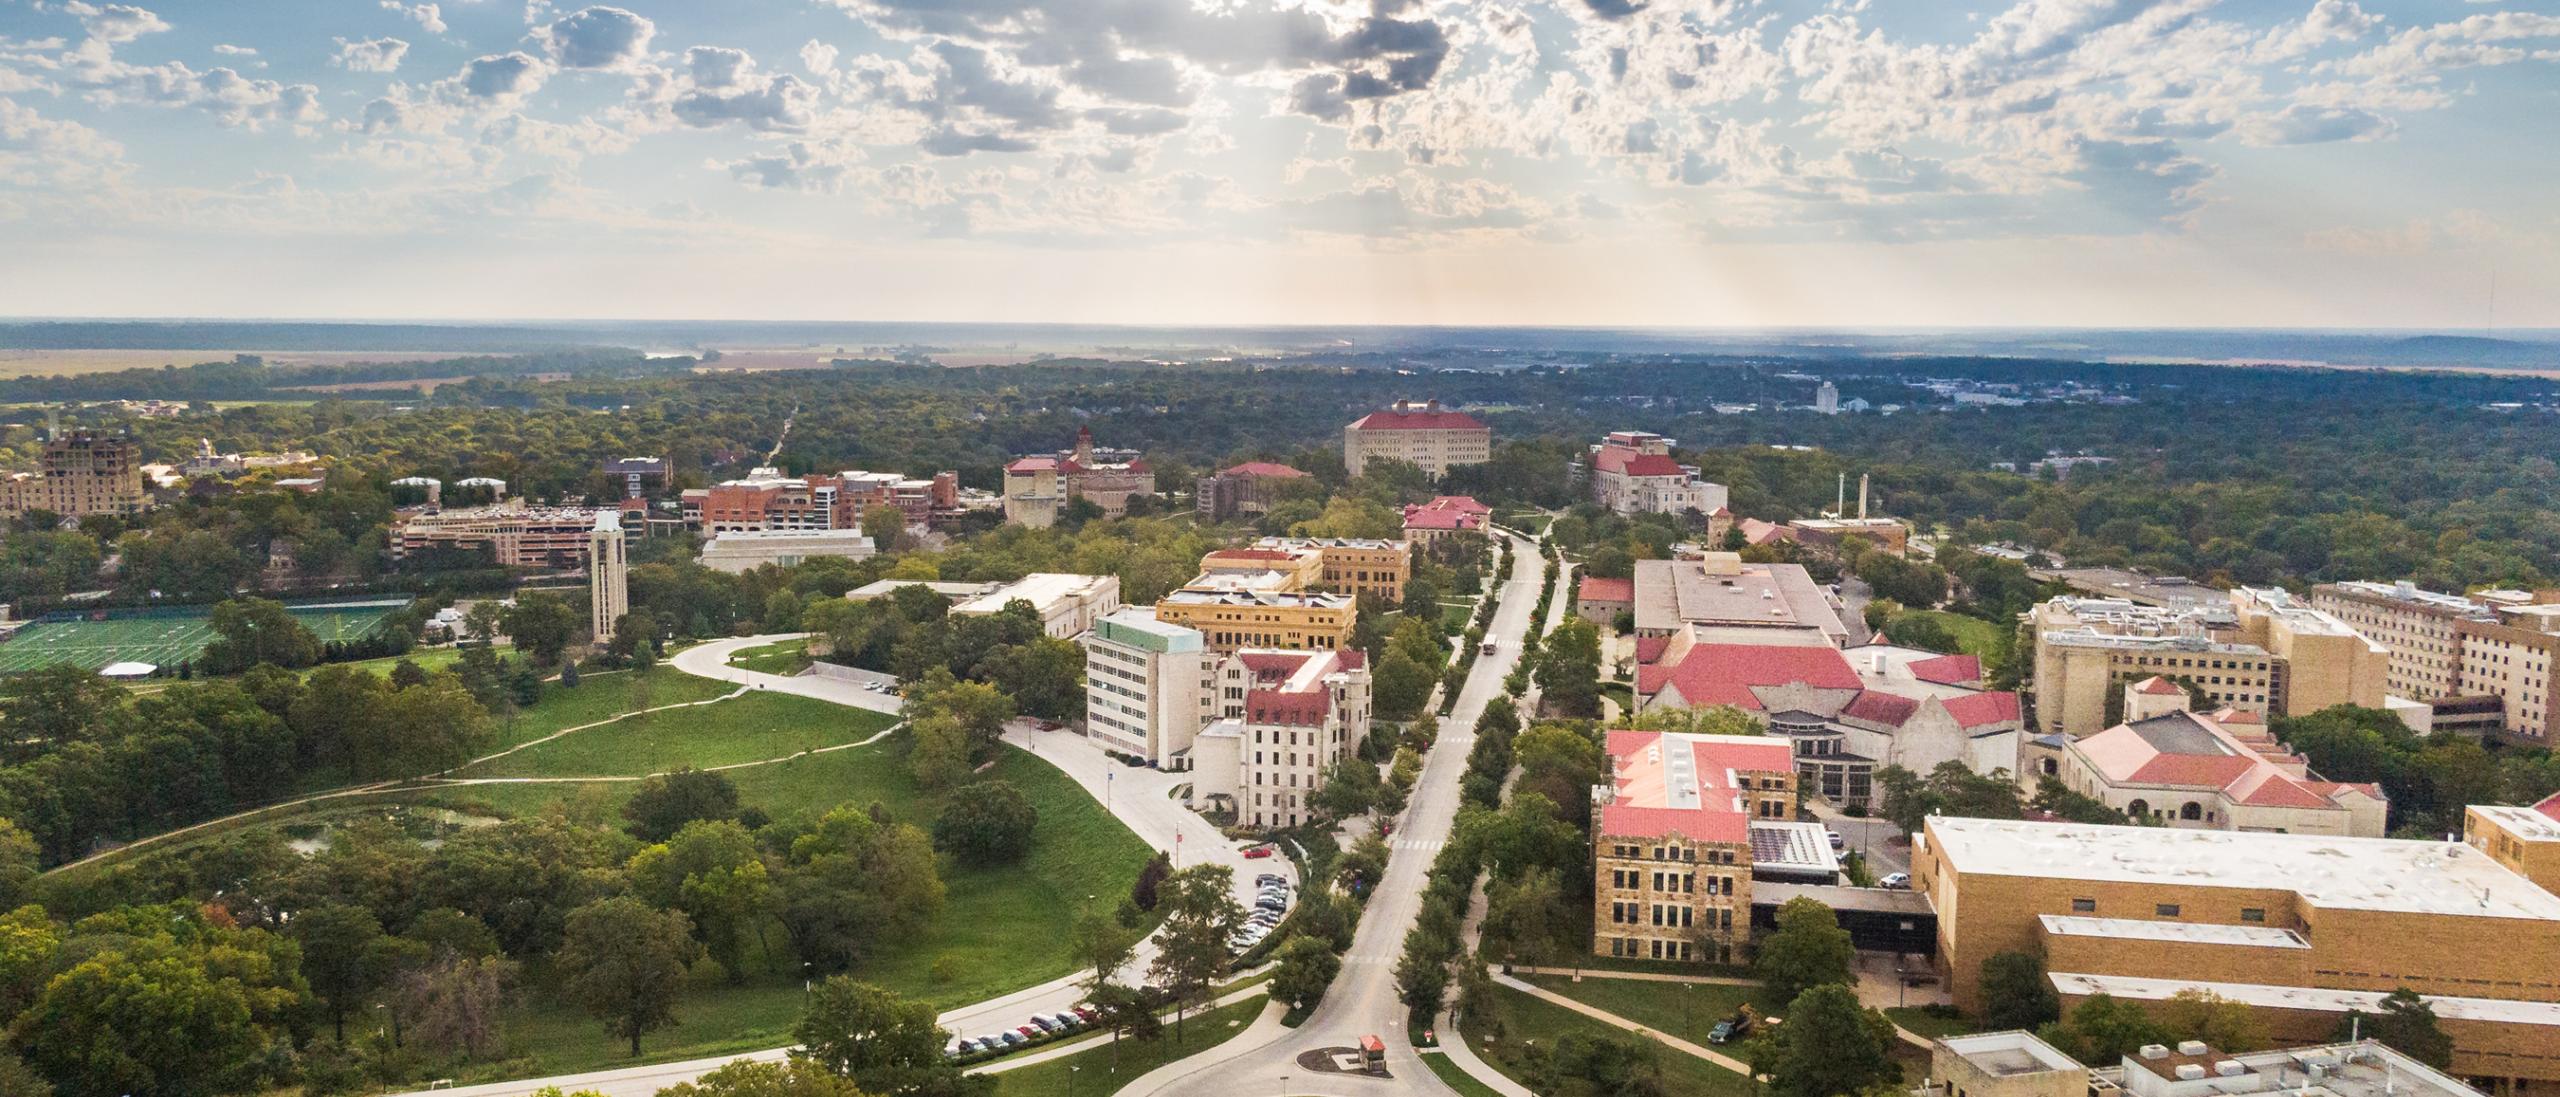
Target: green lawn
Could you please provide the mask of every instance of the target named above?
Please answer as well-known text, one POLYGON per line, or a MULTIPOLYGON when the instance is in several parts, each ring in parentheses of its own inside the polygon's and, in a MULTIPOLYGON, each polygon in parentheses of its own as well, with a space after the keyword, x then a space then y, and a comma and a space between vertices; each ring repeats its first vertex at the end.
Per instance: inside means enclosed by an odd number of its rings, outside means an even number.
POLYGON ((646 708, 713 699, 735 691, 737 686, 659 666, 643 674, 620 672, 583 675, 577 688, 564 687, 555 681, 544 683, 542 698, 535 705, 495 718, 501 748, 530 742, 571 727, 582 726, 646 708))
POLYGON ((1452 1089, 1464 1097, 1500 1097, 1499 1092, 1467 1072, 1444 1054, 1427 1054, 1420 1057, 1430 1070, 1452 1089))
POLYGON ((1123 1039, 1116 1051, 1107 1039, 1092 1049, 994 1075, 998 1097, 1060 1097, 1074 1092, 1102 1097, 1161 1066, 1221 1044, 1245 1031, 1269 1003, 1268 997, 1260 995, 1191 1016, 1184 1024, 1185 1033, 1179 1039, 1169 1021, 1161 1038, 1150 1043, 1123 1039))
POLYGON ((699 706, 628 716, 616 722, 579 731, 465 768, 458 777, 642 776, 687 766, 706 768, 779 758, 814 749, 861 741, 896 723, 896 717, 798 696, 759 691, 699 706))
POLYGON ((1716 1022, 1735 1013, 1746 1002, 1765 1013, 1769 1006, 1757 996, 1761 988, 1727 984, 1683 983, 1594 977, 1577 983, 1564 976, 1526 976, 1523 981, 1704 1046, 1716 1022))
POLYGON ((1977 1022, 1960 1015, 1953 1016, 1931 1011, 1926 1007, 1888 1007, 1884 1013, 1900 1027, 1920 1036, 1933 1039, 1947 1036, 1968 1034, 1979 1030, 1977 1022))
MULTIPOLYGON (((1486 1011, 1467 1019, 1463 1027, 1471 1048, 1487 1062, 1516 1081, 1534 1086, 1531 1062, 1560 1037, 1575 1031, 1628 1037, 1627 1032, 1504 986, 1493 987, 1486 1011)), ((1655 1046, 1663 1097, 1750 1097, 1756 1088, 1750 1079, 1695 1057, 1655 1046)))
MULTIPOLYGON (((406 655, 386 657, 335 664, 387 676, 401 660, 408 660, 427 670, 446 669, 459 661, 463 649, 455 646, 415 648, 406 655)), ((511 644, 497 644, 495 648, 496 653, 503 656, 512 654, 511 644)))
POLYGON ((802 638, 741 649, 731 654, 727 661, 730 665, 750 670, 781 675, 797 674, 810 663, 806 652, 807 640, 802 638))
POLYGON ((1897 620, 1903 617, 1923 617, 1934 621, 1947 630, 1956 640, 1960 653, 1988 658, 1993 655, 2000 640, 2001 626, 1978 618, 1941 610, 1907 610, 1895 616, 1897 620))
MULTIPOLYGON (((1076 969, 1065 951, 1070 929, 1083 910, 1111 911, 1123 900, 1151 851, 1061 771, 1024 751, 1008 747, 985 776, 1011 782, 1028 796, 1040 813, 1033 846, 1021 865, 971 870, 945 864, 946 904, 928 932, 887 951, 853 975, 945 1009, 1050 981, 1076 969), (931 968, 947 956, 952 977, 937 980, 931 968)), ((743 802, 777 816, 878 803, 896 819, 928 826, 952 793, 927 793, 913 784, 906 767, 907 736, 901 733, 870 747, 832 752, 734 772, 743 802)), ((798 972, 786 962, 757 971, 746 986, 730 986, 705 973, 680 1013, 682 1027, 648 1038, 642 1062, 660 1062, 780 1045, 796 1018, 802 991, 798 972)), ((597 1022, 569 1005, 538 1003, 510 1025, 525 1055, 471 1074, 466 1082, 602 1069, 631 1062, 597 1022)), ((472 786, 437 790, 432 803, 504 815, 565 809, 574 817, 612 819, 635 786, 630 781, 597 784, 472 786)))

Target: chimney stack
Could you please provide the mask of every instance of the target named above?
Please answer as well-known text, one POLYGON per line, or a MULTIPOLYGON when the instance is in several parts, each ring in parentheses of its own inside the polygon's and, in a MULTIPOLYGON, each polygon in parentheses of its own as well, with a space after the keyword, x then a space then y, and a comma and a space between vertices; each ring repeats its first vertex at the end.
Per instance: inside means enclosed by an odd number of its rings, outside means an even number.
POLYGON ((1868 518, 1869 474, 1862 473, 1861 478, 1860 504, 1858 513, 1858 517, 1862 522, 1868 518))
POLYGON ((1846 512, 1845 479, 1845 470, 1839 476, 1835 509, 1831 516, 1835 518, 1844 516, 1846 512))

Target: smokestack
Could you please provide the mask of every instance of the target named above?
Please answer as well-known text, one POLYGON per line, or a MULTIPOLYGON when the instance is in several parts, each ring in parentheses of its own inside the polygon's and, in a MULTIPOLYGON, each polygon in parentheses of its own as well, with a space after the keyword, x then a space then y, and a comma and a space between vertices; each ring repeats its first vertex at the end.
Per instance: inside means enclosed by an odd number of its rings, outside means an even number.
POLYGON ((1862 473, 1861 480, 1860 505, 1857 517, 1862 521, 1868 518, 1869 474, 1862 473))
POLYGON ((58 439, 59 432, 58 421, 58 409, 49 406, 46 411, 46 441, 52 441, 58 439))
POLYGON ((1837 518, 1845 514, 1846 509, 1845 484, 1845 470, 1839 474, 1838 490, 1833 517, 1837 518))

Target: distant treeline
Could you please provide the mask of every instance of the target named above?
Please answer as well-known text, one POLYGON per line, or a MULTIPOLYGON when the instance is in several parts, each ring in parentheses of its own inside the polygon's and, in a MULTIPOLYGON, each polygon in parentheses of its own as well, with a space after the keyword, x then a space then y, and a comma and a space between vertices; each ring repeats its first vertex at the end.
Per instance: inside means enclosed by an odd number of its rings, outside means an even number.
POLYGON ((603 342, 585 331, 524 326, 198 321, 41 321, 0 324, 0 349, 80 349, 286 351, 513 353, 574 348, 603 342))
POLYGON ((662 374, 683 372, 695 364, 693 358, 650 358, 632 350, 617 348, 586 348, 507 356, 475 356, 400 362, 356 362, 340 365, 269 365, 255 355, 240 355, 231 360, 190 365, 0 380, 0 402, 133 399, 192 400, 250 400, 275 395, 279 390, 360 383, 472 377, 526 377, 542 374, 662 374))

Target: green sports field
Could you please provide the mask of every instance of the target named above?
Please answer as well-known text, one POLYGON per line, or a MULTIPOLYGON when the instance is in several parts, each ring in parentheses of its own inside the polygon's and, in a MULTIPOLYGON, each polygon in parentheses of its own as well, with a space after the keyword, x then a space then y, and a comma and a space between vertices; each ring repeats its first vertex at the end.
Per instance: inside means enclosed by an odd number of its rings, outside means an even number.
MULTIPOLYGON (((215 637, 209 623, 210 606, 109 612, 107 619, 50 620, 30 623, 0 647, 0 674, 17 673, 65 663, 94 671, 117 662, 134 661, 170 668, 196 658, 215 637)), ((379 627, 384 617, 407 604, 404 599, 289 606, 288 611, 323 642, 359 640, 379 627)))

